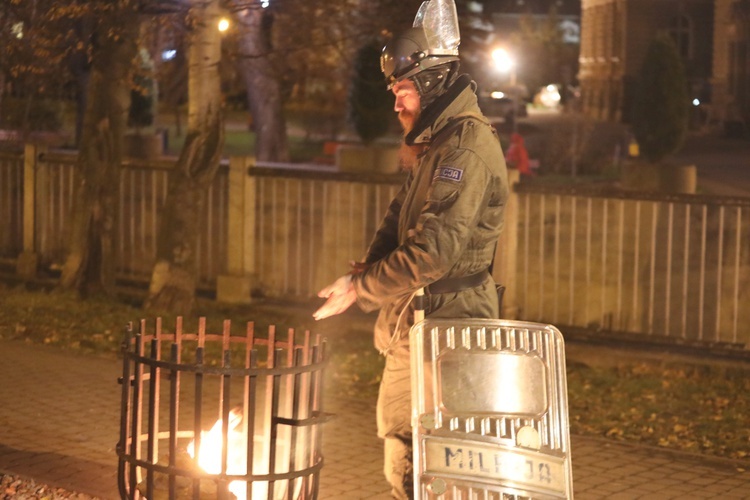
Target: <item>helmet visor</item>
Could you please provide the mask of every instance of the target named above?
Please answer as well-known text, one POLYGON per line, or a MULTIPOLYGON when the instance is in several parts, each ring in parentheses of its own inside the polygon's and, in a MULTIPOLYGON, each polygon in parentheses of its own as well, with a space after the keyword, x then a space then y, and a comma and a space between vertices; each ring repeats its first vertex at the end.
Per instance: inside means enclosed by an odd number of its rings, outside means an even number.
POLYGON ((428 0, 422 3, 414 20, 413 27, 423 29, 426 37, 430 53, 436 55, 458 55, 458 47, 460 43, 460 35, 456 7, 453 0, 428 0))

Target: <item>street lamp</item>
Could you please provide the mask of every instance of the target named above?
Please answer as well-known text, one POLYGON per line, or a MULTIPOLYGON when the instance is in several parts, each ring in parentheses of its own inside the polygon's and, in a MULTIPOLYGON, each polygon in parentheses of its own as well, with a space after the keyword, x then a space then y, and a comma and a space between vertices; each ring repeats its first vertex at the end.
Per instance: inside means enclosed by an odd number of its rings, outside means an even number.
POLYGON ((498 48, 492 51, 491 56, 497 71, 504 74, 508 72, 510 80, 510 86, 516 86, 516 62, 510 53, 505 48, 498 48))
POLYGON ((516 130, 516 109, 517 105, 516 78, 516 62, 510 53, 504 48, 497 48, 490 53, 496 70, 500 73, 509 75, 509 81, 510 87, 508 90, 509 98, 511 102, 511 113, 505 117, 511 121, 511 128, 514 133, 516 130))
POLYGON ((228 19, 226 18, 221 18, 218 23, 218 30, 221 32, 225 32, 229 29, 230 23, 228 19))

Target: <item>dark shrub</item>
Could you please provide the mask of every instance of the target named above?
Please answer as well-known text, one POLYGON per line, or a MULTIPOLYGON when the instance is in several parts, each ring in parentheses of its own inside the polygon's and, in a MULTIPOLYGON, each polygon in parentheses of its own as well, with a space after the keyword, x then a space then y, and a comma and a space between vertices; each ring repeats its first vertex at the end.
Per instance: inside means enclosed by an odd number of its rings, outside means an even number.
POLYGON ((656 36, 650 45, 642 66, 638 83, 635 89, 632 128, 633 132, 639 144, 641 154, 650 162, 658 162, 677 151, 684 141, 688 127, 689 100, 687 82, 683 66, 677 48, 670 36, 665 33, 656 36))
POLYGON ((128 117, 128 125, 139 129, 150 126, 154 123, 154 94, 153 89, 154 85, 153 80, 149 78, 142 77, 137 79, 137 87, 131 90, 131 100, 128 117))
POLYGON ((385 134, 389 129, 393 114, 393 98, 387 90, 384 77, 381 71, 379 61, 382 45, 375 40, 360 48, 356 55, 353 79, 351 83, 348 102, 349 118, 356 132, 364 143, 369 143, 385 134))

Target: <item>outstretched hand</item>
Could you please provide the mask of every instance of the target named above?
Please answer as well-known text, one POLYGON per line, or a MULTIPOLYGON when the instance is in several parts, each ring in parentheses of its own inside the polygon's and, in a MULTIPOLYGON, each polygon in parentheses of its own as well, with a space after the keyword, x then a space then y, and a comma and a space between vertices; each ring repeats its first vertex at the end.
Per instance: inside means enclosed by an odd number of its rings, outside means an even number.
POLYGON ((315 320, 320 320, 343 312, 356 302, 356 293, 352 285, 352 276, 348 274, 339 278, 332 284, 322 289, 318 294, 318 297, 327 298, 327 302, 312 314, 315 320))
POLYGON ((371 265, 371 264, 363 262, 353 261, 349 262, 351 269, 350 274, 354 275, 359 274, 367 270, 371 265))

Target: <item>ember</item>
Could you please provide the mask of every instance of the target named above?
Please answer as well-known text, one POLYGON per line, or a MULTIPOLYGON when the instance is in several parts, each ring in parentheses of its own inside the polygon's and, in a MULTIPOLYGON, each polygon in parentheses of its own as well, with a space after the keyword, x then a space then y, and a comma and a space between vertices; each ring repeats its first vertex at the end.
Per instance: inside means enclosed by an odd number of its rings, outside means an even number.
POLYGON ((122 498, 170 499, 212 497, 229 499, 264 498, 317 499, 319 474, 323 461, 320 449, 320 426, 327 418, 321 407, 321 385, 325 363, 325 342, 318 337, 313 340, 307 331, 299 341, 292 329, 285 340, 277 340, 274 326, 269 328, 267 339, 255 337, 253 324, 249 323, 243 336, 230 335, 231 323, 226 319, 221 334, 207 333, 204 319, 199 322, 197 333, 187 333, 179 317, 173 334, 165 333, 158 318, 151 334, 145 321, 141 321, 138 334, 133 335, 130 327, 122 348, 123 364, 120 440, 117 447, 119 487, 122 498))

